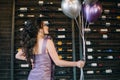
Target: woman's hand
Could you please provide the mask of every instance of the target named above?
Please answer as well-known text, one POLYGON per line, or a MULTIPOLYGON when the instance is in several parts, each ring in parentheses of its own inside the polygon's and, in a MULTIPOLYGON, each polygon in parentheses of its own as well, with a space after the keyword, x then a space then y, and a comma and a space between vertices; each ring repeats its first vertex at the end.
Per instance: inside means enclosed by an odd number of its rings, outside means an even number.
POLYGON ((22 60, 26 60, 25 54, 24 53, 22 49, 20 48, 19 47, 17 54, 15 56, 16 59, 22 60))
POLYGON ((34 62, 32 58, 31 61, 32 68, 34 68, 34 62))
POLYGON ((85 61, 81 60, 77 61, 77 67, 79 68, 83 68, 85 64, 85 61))

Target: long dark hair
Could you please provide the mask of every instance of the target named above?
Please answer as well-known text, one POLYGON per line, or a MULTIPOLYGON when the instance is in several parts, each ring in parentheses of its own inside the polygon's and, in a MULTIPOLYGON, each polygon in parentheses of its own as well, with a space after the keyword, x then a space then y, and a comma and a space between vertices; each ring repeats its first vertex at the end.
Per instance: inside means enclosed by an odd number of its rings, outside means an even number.
POLYGON ((33 53, 33 49, 37 42, 37 35, 40 28, 42 28, 40 24, 41 24, 41 21, 39 21, 39 26, 36 21, 37 20, 26 20, 24 23, 24 27, 22 32, 21 35, 21 43, 23 50, 24 53, 26 57, 28 63, 31 64, 31 59, 33 58, 34 54, 33 53))

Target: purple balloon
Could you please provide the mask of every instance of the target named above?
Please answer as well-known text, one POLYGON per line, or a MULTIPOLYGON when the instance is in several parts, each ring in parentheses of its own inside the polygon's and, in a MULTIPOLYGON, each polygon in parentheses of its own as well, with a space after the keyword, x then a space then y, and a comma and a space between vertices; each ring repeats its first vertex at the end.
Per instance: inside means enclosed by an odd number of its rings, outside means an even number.
POLYGON ((97 20, 101 14, 102 12, 102 5, 100 3, 96 3, 92 5, 88 4, 84 4, 83 6, 83 10, 84 16, 88 22, 93 22, 97 20))
POLYGON ((97 0, 84 0, 83 3, 86 4, 94 4, 99 1, 97 0))

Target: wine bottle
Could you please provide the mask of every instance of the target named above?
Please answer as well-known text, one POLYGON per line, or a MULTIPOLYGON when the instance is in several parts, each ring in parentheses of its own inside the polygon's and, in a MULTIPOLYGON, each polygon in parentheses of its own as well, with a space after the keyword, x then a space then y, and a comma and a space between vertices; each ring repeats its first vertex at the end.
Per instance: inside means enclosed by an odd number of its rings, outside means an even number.
POLYGON ((58 48, 58 51, 63 51, 63 48, 58 48))
POLYGON ((102 20, 111 19, 119 20, 120 18, 120 16, 110 16, 102 15, 101 18, 102 20))
POLYGON ((57 44, 60 46, 63 44, 62 41, 58 41, 57 44))
POLYGON ((105 24, 106 26, 110 26, 112 24, 110 22, 106 22, 105 24))
POLYGON ((38 1, 39 6, 40 5, 43 5, 44 3, 44 1, 38 1))
POLYGON ((87 48, 87 52, 93 52, 93 48, 87 48))
POLYGON ((99 64, 96 63, 90 63, 92 64, 87 64, 88 66, 95 67, 99 64))
POLYGON ((118 3, 117 6, 120 7, 120 3, 118 3))
POLYGON ((101 59, 103 57, 99 56, 98 55, 97 59, 101 59))
MULTIPOLYGON (((115 27, 120 26, 120 23, 117 21, 109 21, 103 22, 105 21, 101 22, 97 22, 93 24, 89 25, 89 26, 93 27, 91 26, 101 26, 108 27, 115 26, 117 26, 115 27)), ((94 28, 94 30, 95 30, 95 29, 94 28)), ((93 30, 92 29, 92 31, 93 31, 93 30)))
POLYGON ((103 12, 106 14, 109 14, 110 12, 110 10, 109 9, 105 9, 103 12))
POLYGON ((118 59, 120 59, 120 55, 119 54, 118 59))
POLYGON ((63 78, 58 79, 61 80, 67 80, 69 79, 63 78))
POLYGON ((91 45, 91 41, 86 41, 86 45, 91 45))
POLYGON ((107 33, 108 31, 108 29, 104 28, 106 29, 100 29, 100 33, 107 33))
POLYGON ((27 17, 34 17, 36 16, 32 14, 28 14, 27 17))
POLYGON ((18 17, 24 17, 26 15, 22 14, 19 14, 18 17))
POLYGON ((62 11, 62 8, 58 8, 58 11, 62 11))
POLYGON ((109 30, 105 28, 106 29, 100 29, 100 31, 107 32, 109 30))
POLYGON ((104 59, 113 59, 115 58, 111 55, 104 57, 104 59))
POLYGON ((94 71, 93 70, 89 70, 85 72, 88 74, 94 74, 94 71))
POLYGON ((116 16, 116 19, 120 20, 120 16, 116 16))
POLYGON ((105 73, 110 74, 108 73, 112 73, 112 69, 107 69, 106 68, 105 73))
POLYGON ((68 45, 72 45, 72 42, 70 41, 63 41, 65 42, 61 41, 57 41, 57 43, 56 44, 60 46, 62 46, 64 44, 68 45))
POLYGON ((59 58, 62 59, 68 59, 68 60, 72 59, 72 56, 70 55, 65 55, 67 56, 63 55, 59 55, 59 58))
POLYGON ((85 28, 85 32, 90 32, 92 30, 89 28, 85 28))
MULTIPOLYGON (((28 75, 28 71, 22 71, 24 70, 17 72, 16 74, 20 76, 24 76, 22 75, 27 76, 28 75)), ((25 79, 20 79, 23 80, 25 79)))
POLYGON ((103 11, 106 15, 107 14, 113 13, 111 14, 115 13, 113 14, 118 13, 119 14, 120 13, 119 9, 117 10, 118 9, 114 9, 108 10, 110 9, 106 9, 103 11))
POLYGON ((59 28, 56 30, 61 31, 66 31, 66 29, 64 28, 59 28))
POLYGON ((68 54, 67 59, 72 59, 73 57, 69 55, 68 54))
POLYGON ((25 68, 26 66, 26 68, 30 67, 29 64, 20 64, 20 67, 25 68))
POLYGON ((67 52, 72 52, 74 50, 70 49, 67 49, 67 52))
POLYGON ((105 15, 102 15, 101 17, 103 20, 107 18, 105 15))
POLYGON ((99 63, 98 66, 100 67, 105 66, 101 63, 99 63))
POLYGON ((18 10, 22 12, 25 12, 29 9, 26 7, 20 7, 18 10))
POLYGON ((99 49, 95 50, 98 52, 102 52, 103 51, 99 49))
POLYGON ((120 32, 120 29, 116 29, 116 32, 120 32))
POLYGON ((103 39, 107 39, 108 37, 108 35, 107 34, 103 34, 102 38, 103 36, 103 39))
POLYGON ((57 35, 57 38, 66 38, 66 36, 64 35, 57 35))
POLYGON ((39 17, 44 17, 44 15, 43 14, 39 14, 39 17))
POLYGON ((88 59, 92 59, 95 58, 91 55, 88 55, 87 58, 88 59))
POLYGON ((103 50, 103 52, 113 52, 115 50, 111 49, 107 49, 103 50))
POLYGON ((93 49, 91 48, 87 48, 87 52, 93 52, 93 49))
POLYGON ((56 73, 59 75, 66 75, 68 73, 64 70, 60 70, 56 73))
POLYGON ((73 43, 68 41, 66 43, 67 45, 71 45, 73 43))
POLYGON ((111 74, 113 72, 112 69, 104 69, 106 70, 103 69, 101 70, 96 70, 95 72, 98 74, 111 74))
POLYGON ((99 74, 102 72, 100 70, 96 70, 96 73, 99 74))
POLYGON ((111 19, 116 19, 116 17, 103 15, 101 17, 102 20, 111 19))
POLYGON ((104 2, 102 3, 103 7, 107 7, 116 6, 116 4, 112 2, 104 2))

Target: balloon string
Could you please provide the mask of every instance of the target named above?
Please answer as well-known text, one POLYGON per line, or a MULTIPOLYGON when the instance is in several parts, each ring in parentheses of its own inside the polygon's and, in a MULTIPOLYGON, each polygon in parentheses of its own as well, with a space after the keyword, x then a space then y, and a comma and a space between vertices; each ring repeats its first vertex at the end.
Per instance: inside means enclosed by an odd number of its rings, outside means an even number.
POLYGON ((84 80, 84 77, 83 68, 80 69, 81 75, 80 76, 80 80, 84 80))
MULTIPOLYGON (((79 14, 79 24, 76 18, 75 19, 77 25, 79 30, 79 35, 80 35, 82 39, 82 43, 83 53, 82 58, 85 62, 86 58, 85 45, 85 41, 84 32, 84 25, 83 14, 81 14, 83 16, 80 16, 80 13, 79 14)), ((84 76, 83 72, 84 74, 83 69, 82 67, 80 70, 81 74, 80 75, 80 80, 84 80, 84 76)), ((87 22, 86 21, 85 28, 87 26, 87 22)))
MULTIPOLYGON (((82 39, 82 43, 83 51, 83 55, 82 59, 85 60, 86 60, 86 56, 85 47, 85 43, 84 30, 84 25, 83 12, 81 15, 83 16, 80 16, 80 12, 79 15, 79 25, 76 19, 75 17, 75 20, 78 26, 80 33, 80 35, 82 39), (81 24, 81 25, 80 26, 80 24, 81 24)), ((86 24, 85 27, 87 26, 86 24)), ((87 24, 87 21, 86 22, 87 24)))
MULTIPOLYGON (((86 56, 85 45, 85 36, 84 25, 83 12, 82 12, 81 16, 82 14, 82 35, 83 47, 83 60, 87 61, 86 60, 86 56)), ((86 20, 86 22, 87 22, 87 21, 86 20)), ((85 26, 86 28, 86 25, 85 26)))
MULTIPOLYGON (((85 60, 85 45, 84 32, 84 28, 83 23, 80 30, 80 24, 78 24, 78 22, 76 18, 75 19, 76 23, 79 29, 79 35, 81 36, 82 40, 83 51, 83 55, 82 59, 85 60)), ((81 72, 80 76, 80 80, 84 80, 83 68, 81 68, 80 71, 81 72)))
POLYGON ((86 56, 85 48, 85 44, 84 31, 84 27, 82 23, 82 28, 80 30, 80 24, 79 26, 77 19, 76 21, 76 17, 75 20, 79 29, 80 33, 78 34, 80 35, 82 39, 82 44, 83 42, 82 46, 83 44, 83 58, 81 59, 86 60, 85 56, 86 56))
POLYGON ((76 18, 75 19, 76 23, 80 32, 79 33, 80 36, 82 36, 82 32, 79 26, 80 26, 76 18))
POLYGON ((85 24, 85 28, 87 28, 87 19, 84 21, 86 21, 85 24))

